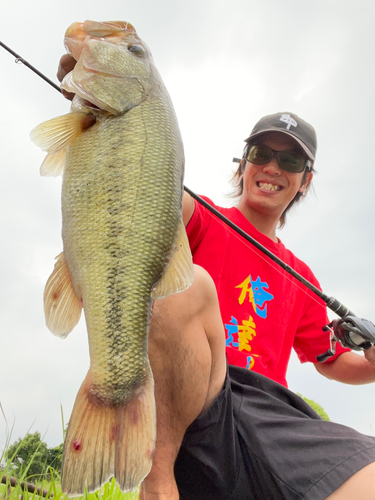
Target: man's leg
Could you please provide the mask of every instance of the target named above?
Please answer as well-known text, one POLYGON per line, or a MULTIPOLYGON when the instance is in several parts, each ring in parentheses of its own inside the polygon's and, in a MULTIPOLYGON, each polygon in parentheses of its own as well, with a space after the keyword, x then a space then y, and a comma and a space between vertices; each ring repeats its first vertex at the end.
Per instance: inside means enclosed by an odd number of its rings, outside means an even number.
MULTIPOLYGON (((210 276, 202 269, 196 267, 196 277, 193 285, 185 292, 155 302, 150 328, 149 343, 149 356, 155 379, 155 392, 157 412, 157 435, 156 446, 152 469, 141 485, 139 500, 178 500, 179 496, 174 476, 174 466, 186 429, 203 411, 209 407, 222 388, 226 372, 225 349, 225 336, 217 300, 216 290, 210 276)), ((352 500, 357 497, 363 500, 375 500, 375 462, 362 469, 340 486, 327 500, 352 500)))
POLYGON ((351 477, 340 487, 332 494, 326 500, 352 500, 356 499, 361 500, 375 500, 375 462, 370 464, 359 471, 351 477))
POLYGON ((162 300, 155 301, 151 321, 149 339, 149 357, 155 380, 155 393, 157 413, 157 437, 152 469, 141 485, 139 499, 144 500, 177 500, 179 496, 174 476, 174 465, 186 429, 202 412, 208 408, 222 389, 226 373, 225 346, 225 337, 215 287, 208 273, 195 265, 195 279, 193 285, 185 292, 168 297, 162 300))

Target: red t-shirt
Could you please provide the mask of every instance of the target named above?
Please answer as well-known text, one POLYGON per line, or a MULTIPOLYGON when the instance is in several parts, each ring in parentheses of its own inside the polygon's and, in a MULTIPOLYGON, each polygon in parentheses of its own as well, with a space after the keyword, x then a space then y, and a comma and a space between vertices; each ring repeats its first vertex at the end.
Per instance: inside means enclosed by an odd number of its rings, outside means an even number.
MULTIPOLYGON (((322 327, 329 323, 324 302, 270 259, 213 215, 199 203, 195 202, 195 211, 186 229, 195 263, 206 269, 214 280, 217 290, 222 318, 225 327, 226 343, 226 351, 228 363, 256 371, 286 386, 286 373, 292 347, 294 348, 301 362, 316 362, 316 356, 325 352, 329 347, 329 333, 323 332, 322 327)), ((234 207, 228 209, 215 206, 211 200, 204 198, 215 208, 313 284, 320 288, 319 284, 309 267, 291 253, 280 241, 276 243, 260 232, 234 207)), ((335 358, 346 350, 337 344, 335 358)))

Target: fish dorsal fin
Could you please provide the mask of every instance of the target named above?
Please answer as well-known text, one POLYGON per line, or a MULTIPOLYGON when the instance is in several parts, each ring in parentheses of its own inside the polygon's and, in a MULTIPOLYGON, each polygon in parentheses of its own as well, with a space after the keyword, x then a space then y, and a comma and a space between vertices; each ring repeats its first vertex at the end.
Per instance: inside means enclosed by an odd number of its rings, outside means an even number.
POLYGON ((73 112, 66 115, 60 116, 42 123, 33 129, 30 134, 31 140, 44 151, 46 151, 51 154, 57 153, 63 149, 67 148, 72 141, 86 128, 88 128, 86 124, 88 115, 82 112, 73 112))
POLYGON ((56 177, 62 174, 64 167, 65 161, 66 151, 67 150, 63 149, 59 151, 60 152, 47 154, 40 168, 40 176, 47 176, 56 177))
POLYGON ((78 298, 74 290, 69 270, 64 257, 63 252, 57 256, 54 269, 46 284, 44 292, 44 306, 46 325, 54 335, 64 338, 69 334, 79 321, 82 309, 82 300, 78 298))
POLYGON ((180 220, 175 240, 172 247, 170 261, 163 275, 152 290, 151 295, 152 299, 161 299, 173 294, 181 292, 190 287, 194 279, 194 268, 190 249, 184 225, 181 219, 180 220))

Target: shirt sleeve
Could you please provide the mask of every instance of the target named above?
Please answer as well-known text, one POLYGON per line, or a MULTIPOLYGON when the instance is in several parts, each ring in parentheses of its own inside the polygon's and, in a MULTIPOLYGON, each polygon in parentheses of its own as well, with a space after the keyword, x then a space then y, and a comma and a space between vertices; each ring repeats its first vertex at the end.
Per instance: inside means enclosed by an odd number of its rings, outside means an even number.
MULTIPOLYGON (((207 211, 201 204, 194 200, 194 212, 189 222, 186 227, 186 231, 188 238, 192 254, 194 255, 195 252, 203 238, 209 226, 211 219, 207 211)), ((214 206, 212 201, 206 197, 201 197, 207 202, 214 206)))
MULTIPOLYGON (((317 356, 326 352, 330 347, 330 331, 325 332, 322 328, 330 322, 327 314, 327 310, 324 301, 308 290, 306 298, 306 305, 297 330, 293 346, 301 363, 309 362, 317 363, 317 356)), ((344 352, 350 351, 350 349, 344 348, 337 341, 335 355, 325 362, 333 361, 344 352)), ((311 283, 321 290, 320 284, 310 270, 307 278, 311 283)))

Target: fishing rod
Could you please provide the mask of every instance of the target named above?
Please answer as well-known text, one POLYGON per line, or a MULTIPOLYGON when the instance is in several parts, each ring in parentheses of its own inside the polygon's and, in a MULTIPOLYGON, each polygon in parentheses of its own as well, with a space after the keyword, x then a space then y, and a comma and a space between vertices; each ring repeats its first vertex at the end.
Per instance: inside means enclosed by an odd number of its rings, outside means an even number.
POLYGON ((10 53, 16 58, 15 61, 17 63, 21 63, 28 67, 30 69, 40 77, 61 93, 62 93, 60 87, 53 82, 33 66, 6 45, 0 41, 0 46, 2 47, 10 53))
POLYGON ((368 349, 375 345, 375 325, 371 322, 365 319, 358 318, 351 310, 336 299, 325 294, 301 275, 243 230, 231 221, 203 199, 184 185, 184 190, 208 210, 263 253, 288 273, 304 285, 316 295, 323 300, 328 308, 340 316, 340 320, 334 320, 323 328, 324 331, 330 331, 330 349, 316 357, 319 362, 323 362, 335 354, 335 347, 337 340, 342 345, 351 349, 359 351, 368 349))
MULTIPOLYGON (((199 203, 222 221, 242 237, 267 256, 279 266, 304 285, 316 295, 324 301, 327 307, 338 315, 340 319, 334 320, 322 329, 330 332, 330 348, 324 353, 317 356, 318 362, 324 362, 335 354, 335 347, 337 342, 344 346, 357 351, 367 350, 375 344, 375 325, 371 322, 365 319, 358 318, 351 310, 336 299, 325 294, 256 240, 222 214, 203 199, 184 185, 184 190, 199 203)), ((16 58, 16 62, 21 62, 48 83, 60 93, 62 93, 61 89, 53 82, 20 56, 0 41, 0 46, 7 50, 16 58)), ((233 160, 238 162, 241 160, 235 159, 233 160)))

